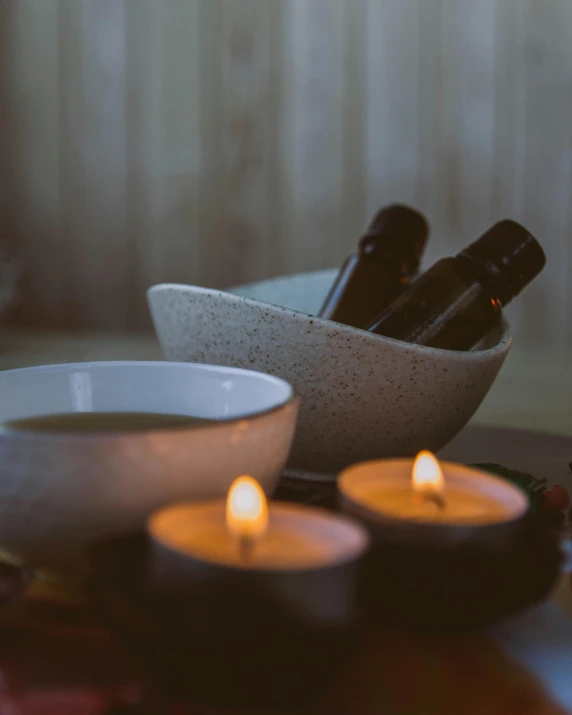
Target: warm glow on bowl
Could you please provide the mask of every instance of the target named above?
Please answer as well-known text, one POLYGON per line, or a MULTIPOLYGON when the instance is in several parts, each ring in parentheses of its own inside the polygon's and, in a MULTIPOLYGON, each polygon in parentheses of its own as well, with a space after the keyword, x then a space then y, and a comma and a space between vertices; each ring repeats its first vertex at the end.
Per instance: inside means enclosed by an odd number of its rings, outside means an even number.
POLYGON ((266 532, 268 524, 268 507, 265 495, 261 487, 256 480, 248 476, 241 476, 234 481, 229 491, 226 506, 226 521, 229 531, 239 539, 258 539, 266 532))

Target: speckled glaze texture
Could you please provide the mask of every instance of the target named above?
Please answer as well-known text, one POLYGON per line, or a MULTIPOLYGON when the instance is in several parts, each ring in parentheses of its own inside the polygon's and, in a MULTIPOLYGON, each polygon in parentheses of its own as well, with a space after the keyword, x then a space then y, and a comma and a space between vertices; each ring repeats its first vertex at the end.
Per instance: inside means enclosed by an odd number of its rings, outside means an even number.
MULTIPOLYGON (((353 462, 382 457, 411 456, 423 448, 437 451, 455 436, 475 412, 490 388, 509 350, 511 339, 508 327, 489 339, 490 349, 468 352, 445 351, 406 344, 275 305, 280 299, 289 296, 290 306, 294 300, 284 278, 236 289, 241 295, 189 286, 161 285, 149 289, 149 303, 158 337, 167 358, 246 367, 277 375, 292 383, 303 400, 289 467, 316 473, 335 473, 353 462), (246 290, 268 302, 243 297, 246 290)), ((330 280, 321 272, 292 277, 296 285, 296 304, 300 309, 305 304, 315 309, 327 292, 330 280)))
MULTIPOLYGON (((0 546, 12 556, 33 566, 46 566, 61 572, 80 574, 86 549, 96 540, 112 535, 141 529, 152 511, 168 503, 198 499, 224 498, 234 478, 243 473, 255 475, 269 496, 273 492, 285 463, 293 438, 299 399, 290 391, 290 399, 270 409, 239 418, 188 428, 151 430, 143 432, 100 434, 51 434, 0 430, 0 546)), ((18 394, 23 384, 29 384, 24 414, 44 414, 47 401, 54 412, 72 411, 65 408, 66 392, 43 383, 35 386, 31 369, 4 372, 0 376, 0 420, 10 418, 13 410, 5 406, 8 401, 18 412, 18 394), (10 373, 19 373, 24 379, 15 388, 10 373)), ((129 401, 135 389, 140 403, 150 401, 149 411, 168 411, 171 400, 164 385, 154 379, 152 365, 169 367, 169 363, 142 363, 151 367, 141 380, 129 385, 130 364, 123 363, 127 374, 118 378, 125 386, 122 399, 129 401)), ((111 404, 109 394, 115 392, 121 400, 121 389, 112 389, 105 398, 98 399, 98 389, 106 379, 96 364, 69 366, 69 375, 88 374, 92 375, 94 410, 128 409, 129 404, 111 404)), ((175 378, 174 388, 182 395, 181 403, 194 387, 183 375, 175 378)), ((206 416, 217 408, 215 390, 203 389, 206 416)), ((219 380, 230 382, 234 375, 225 371, 219 380)), ((133 408, 144 410, 144 403, 133 408)))

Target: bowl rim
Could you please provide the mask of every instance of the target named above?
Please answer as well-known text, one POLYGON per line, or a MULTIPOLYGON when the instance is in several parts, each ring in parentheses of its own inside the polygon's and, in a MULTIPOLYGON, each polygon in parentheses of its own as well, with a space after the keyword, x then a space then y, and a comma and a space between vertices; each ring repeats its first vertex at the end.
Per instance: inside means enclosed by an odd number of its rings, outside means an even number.
POLYGON ((0 398, 2 390, 1 385, 3 377, 21 373, 44 372, 67 372, 75 369, 126 368, 136 366, 150 367, 194 369, 198 368, 202 372, 222 372, 233 375, 246 375, 272 382, 286 388, 285 396, 279 402, 261 410, 249 412, 227 419, 214 419, 204 424, 119 431, 74 433, 9 429, 3 429, 0 419, 0 439, 39 439, 66 441, 131 439, 146 438, 151 434, 172 435, 187 435, 190 431, 203 432, 224 427, 233 427, 245 421, 251 422, 262 419, 291 405, 295 406, 299 403, 300 398, 293 386, 286 380, 277 376, 257 370, 205 363, 176 361, 117 360, 119 361, 93 361, 66 363, 58 363, 14 368, 0 371, 0 398))
POLYGON ((356 335, 374 344, 389 344, 400 350, 406 349, 426 358, 432 356, 459 362, 466 361, 469 355, 474 362, 487 361, 508 351, 512 342, 512 333, 508 322, 503 313, 502 320, 503 331, 497 343, 491 347, 481 350, 459 351, 423 346, 380 335, 303 312, 250 298, 220 289, 208 288, 193 285, 173 283, 161 283, 151 286, 147 291, 147 297, 150 304, 153 296, 170 291, 191 294, 215 295, 230 303, 240 303, 254 307, 259 307, 263 306, 265 310, 270 310, 277 314, 285 314, 296 320, 307 319, 328 329, 332 329, 350 335, 356 335))

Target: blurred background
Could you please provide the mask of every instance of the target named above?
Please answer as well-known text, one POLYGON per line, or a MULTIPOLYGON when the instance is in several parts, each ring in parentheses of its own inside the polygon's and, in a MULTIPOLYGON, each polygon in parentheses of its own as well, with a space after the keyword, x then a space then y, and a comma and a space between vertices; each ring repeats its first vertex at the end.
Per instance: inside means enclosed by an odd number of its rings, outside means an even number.
POLYGON ((572 344, 572 195, 572 2, 567 0, 0 0, 0 247, 7 252, 3 273, 10 279, 23 267, 18 303, 10 314, 11 323, 52 328, 137 330, 150 327, 144 292, 151 284, 166 281, 221 287, 277 275, 340 265, 377 207, 393 201, 409 203, 424 211, 434 227, 426 263, 460 249, 501 217, 515 217, 537 235, 548 255, 548 268, 509 310, 521 343, 572 344), (21 261, 10 273, 12 254, 21 261))

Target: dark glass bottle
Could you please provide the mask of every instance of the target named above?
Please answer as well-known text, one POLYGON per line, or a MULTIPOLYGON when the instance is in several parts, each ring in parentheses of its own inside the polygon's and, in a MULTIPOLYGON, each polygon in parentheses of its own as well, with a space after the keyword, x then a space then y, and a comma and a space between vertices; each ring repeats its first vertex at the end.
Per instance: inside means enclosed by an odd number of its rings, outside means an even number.
POLYGON ((403 205, 392 205, 381 209, 371 222, 365 235, 360 239, 358 252, 345 261, 320 311, 319 316, 352 326, 365 329, 387 305, 403 291, 417 271, 429 232, 427 221, 419 212, 403 205))
POLYGON ((416 344, 454 350, 468 350, 477 344, 499 321, 502 306, 507 305, 544 267, 546 260, 542 247, 524 227, 512 220, 503 220, 495 225, 475 242, 454 257, 441 260, 422 275, 400 296, 380 314, 368 329, 372 332, 416 344))

